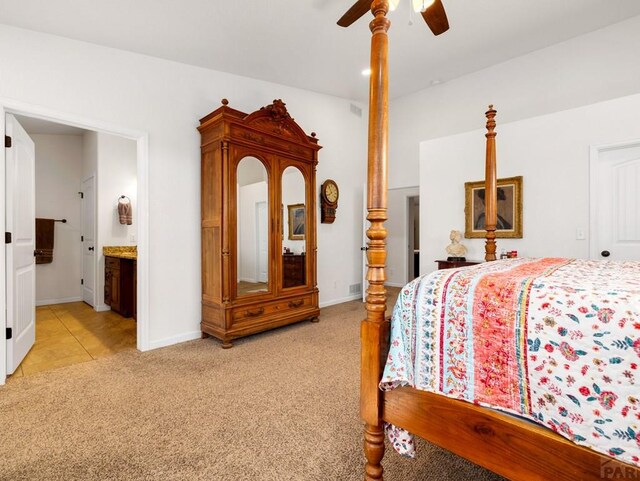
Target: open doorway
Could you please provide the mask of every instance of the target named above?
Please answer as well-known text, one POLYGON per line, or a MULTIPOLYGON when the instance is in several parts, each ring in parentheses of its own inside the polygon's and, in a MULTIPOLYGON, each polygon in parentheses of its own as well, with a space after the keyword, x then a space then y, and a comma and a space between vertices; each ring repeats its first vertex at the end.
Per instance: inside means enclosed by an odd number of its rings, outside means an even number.
POLYGON ((408 187, 388 189, 388 220, 385 225, 387 229, 387 280, 386 285, 392 287, 402 287, 419 275, 419 240, 418 236, 419 228, 419 187, 408 187))
POLYGON ((420 201, 419 196, 407 196, 407 259, 408 263, 407 270, 407 283, 420 275, 420 252, 419 248, 420 244, 419 235, 419 219, 420 201))
MULTIPOLYGON (((13 122, 13 131, 20 130, 34 146, 33 170, 20 174, 33 179, 33 208, 23 209, 20 205, 28 196, 16 193, 9 188, 13 175, 6 175, 7 218, 36 218, 24 224, 33 226, 35 274, 32 288, 35 343, 24 358, 9 355, 11 350, 8 339, 6 372, 18 376, 94 359, 127 349, 135 349, 139 342, 134 309, 123 311, 121 303, 126 296, 123 290, 128 287, 132 300, 137 298, 137 275, 130 269, 131 278, 128 283, 122 282, 127 269, 119 264, 120 258, 135 267, 137 250, 137 201, 138 144, 136 140, 32 117, 23 114, 7 115, 7 127, 13 122), (130 201, 128 216, 118 212, 123 195, 130 201), (108 268, 116 265, 108 261, 113 257, 121 268, 116 276, 108 277, 108 268), (106 246, 116 247, 113 256, 104 256, 106 246)), ((14 290, 14 277, 7 275, 7 293, 14 290)), ((26 300, 21 307, 26 320, 30 315, 26 300)))

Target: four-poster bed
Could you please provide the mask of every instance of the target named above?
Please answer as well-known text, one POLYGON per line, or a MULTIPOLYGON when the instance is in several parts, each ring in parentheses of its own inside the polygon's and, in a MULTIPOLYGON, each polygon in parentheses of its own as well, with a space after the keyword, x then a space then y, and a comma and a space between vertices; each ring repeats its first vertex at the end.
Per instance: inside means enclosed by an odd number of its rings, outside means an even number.
MULTIPOLYGON (((388 0, 372 0, 371 7, 374 18, 370 25, 372 32, 368 164, 368 218, 370 225, 367 234, 369 240, 366 307, 367 315, 361 326, 361 416, 364 422, 365 480, 383 480, 382 460, 385 449, 384 422, 406 430, 510 479, 594 480, 624 475, 629 479, 640 479, 640 469, 572 443, 550 430, 525 420, 471 403, 408 387, 402 387, 382 392, 379 386, 389 350, 390 324, 385 315, 386 297, 385 287, 386 233, 384 223, 387 219, 387 169, 388 101, 387 62, 389 20, 385 17, 390 9, 388 0)), ((486 179, 486 261, 495 261, 496 204, 497 200, 495 144, 495 110, 490 106, 487 116, 486 179)))

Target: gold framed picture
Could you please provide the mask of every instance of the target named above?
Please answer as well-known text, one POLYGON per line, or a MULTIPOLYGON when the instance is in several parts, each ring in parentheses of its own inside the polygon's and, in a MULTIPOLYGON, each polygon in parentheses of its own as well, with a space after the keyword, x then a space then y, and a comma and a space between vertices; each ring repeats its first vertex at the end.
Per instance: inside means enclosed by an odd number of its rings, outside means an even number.
POLYGON ((305 204, 294 204, 292 205, 288 205, 288 225, 289 229, 288 238, 290 240, 304 240, 305 238, 306 221, 305 204))
MULTIPOLYGON (((496 238, 523 238, 522 215, 522 176, 497 179, 497 217, 496 238)), ((465 238, 485 238, 485 181, 465 182, 465 238)))

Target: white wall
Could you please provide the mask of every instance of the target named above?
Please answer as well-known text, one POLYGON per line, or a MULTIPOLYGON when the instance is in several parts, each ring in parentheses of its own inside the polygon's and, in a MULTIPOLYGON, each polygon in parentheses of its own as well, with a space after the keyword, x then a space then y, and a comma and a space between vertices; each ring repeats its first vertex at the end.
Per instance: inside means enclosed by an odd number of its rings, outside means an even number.
MULTIPOLYGON (((488 104, 493 103, 498 111, 498 126, 505 123, 633 94, 640 92, 640 64, 637 53, 640 49, 640 15, 623 22, 505 62, 428 89, 394 100, 390 104, 390 156, 389 187, 414 186, 419 164, 419 143, 423 141, 476 129, 483 125, 488 104)), ((422 205, 423 209, 429 209, 429 205, 422 205)))
POLYGON ((100 309, 109 309, 104 303, 104 267, 105 259, 102 253, 104 246, 129 246, 136 245, 136 239, 137 225, 139 221, 137 207, 137 146, 135 141, 121 137, 102 133, 97 133, 97 170, 96 209, 97 241, 95 247, 97 262, 96 302, 100 309), (117 208, 119 199, 122 194, 130 199, 133 213, 132 218, 132 225, 120 224, 117 208))
POLYGON ((387 231, 387 279, 386 284, 388 285, 401 287, 405 285, 409 279, 408 268, 408 254, 409 234, 408 229, 409 225, 408 216, 408 197, 419 195, 419 190, 417 186, 412 188, 392 189, 388 191, 388 220, 385 224, 387 231))
POLYGON ((52 135, 30 134, 35 144, 36 208, 36 217, 59 219, 67 219, 67 223, 55 222, 53 263, 47 264, 37 264, 36 269, 36 305, 44 305, 65 302, 77 301, 81 299, 82 258, 81 227, 81 200, 78 193, 81 182, 82 166, 83 137, 78 135, 52 135))
POLYGON ((110 245, 121 246, 136 245, 136 236, 138 220, 137 201, 137 159, 136 142, 122 137, 99 133, 98 138, 98 222, 98 231, 99 241, 103 246, 110 245), (128 197, 132 206, 132 225, 120 224, 117 208, 121 194, 128 197))
MULTIPOLYGON (((547 256, 589 258, 589 240, 576 240, 578 228, 589 233, 589 174, 590 146, 640 139, 640 94, 510 123, 499 123, 496 132, 498 177, 523 176, 523 239, 498 239, 498 254, 502 249, 517 250, 520 256, 540 257, 547 256)), ((464 232, 464 182, 484 179, 485 129, 423 142, 421 147, 420 182, 421 206, 421 273, 435 270, 434 260, 445 254, 449 231, 454 228, 464 232)), ((484 255, 484 239, 464 239, 463 243, 469 248, 467 259, 482 259, 484 255)))
POLYGON ((198 337, 200 317, 200 140, 197 130, 198 120, 219 106, 221 97, 228 98, 232 107, 249 113, 277 98, 284 99, 291 114, 306 132, 316 131, 322 148, 317 171, 318 186, 327 178, 333 178, 341 188, 341 198, 335 224, 318 224, 318 274, 321 305, 325 305, 349 297, 348 286, 360 281, 359 249, 361 241, 362 183, 366 166, 366 116, 360 118, 350 113, 350 104, 347 100, 94 45, 0 25, 0 54, 4 66, 0 72, 0 95, 6 99, 113 125, 123 129, 147 132, 149 136, 149 247, 150 347, 198 337), (338 239, 342 248, 333 249, 338 239))

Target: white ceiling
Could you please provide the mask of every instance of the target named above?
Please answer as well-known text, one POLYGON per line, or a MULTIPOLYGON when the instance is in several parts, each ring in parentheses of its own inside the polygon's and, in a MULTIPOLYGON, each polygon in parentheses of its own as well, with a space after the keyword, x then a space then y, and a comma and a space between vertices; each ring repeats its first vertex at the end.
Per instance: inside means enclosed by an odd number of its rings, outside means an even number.
MULTIPOLYGON (((362 19, 347 29, 337 27, 336 20, 351 6, 352 0, 71 0, 0 0, 0 23, 53 34, 88 42, 352 99, 367 99, 368 81, 360 73, 368 65, 370 36, 367 20, 362 19)), ((408 25, 410 15, 409 0, 403 0, 399 9, 389 15, 393 24, 390 33, 390 96, 394 98, 428 87, 434 82, 445 81, 640 14, 640 0, 443 0, 451 26, 450 31, 439 37, 433 37, 421 18, 413 14, 413 26, 408 25)))

